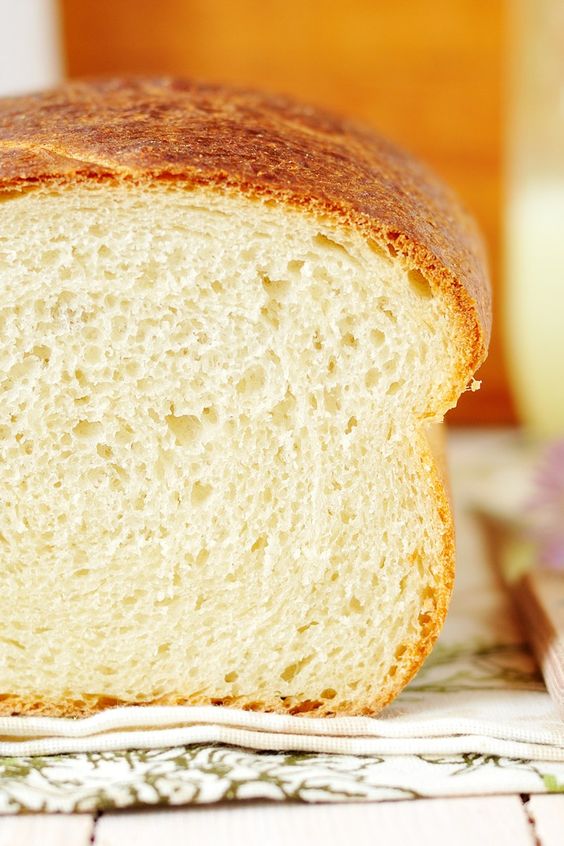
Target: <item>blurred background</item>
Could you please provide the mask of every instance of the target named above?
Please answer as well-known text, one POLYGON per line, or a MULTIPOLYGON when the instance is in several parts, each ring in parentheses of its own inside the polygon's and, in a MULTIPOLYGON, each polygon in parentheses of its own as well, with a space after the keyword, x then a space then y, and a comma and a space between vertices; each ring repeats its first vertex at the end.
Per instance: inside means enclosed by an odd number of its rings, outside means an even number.
POLYGON ((460 424, 504 425, 524 420, 533 432, 564 432, 564 0, 374 0, 105 0, 0 0, 0 92, 13 93, 49 85, 63 77, 136 72, 178 74, 278 90, 360 119, 388 135, 431 165, 457 192, 479 222, 488 244, 495 296, 495 324, 489 359, 480 374, 482 391, 464 396, 448 420, 460 424))

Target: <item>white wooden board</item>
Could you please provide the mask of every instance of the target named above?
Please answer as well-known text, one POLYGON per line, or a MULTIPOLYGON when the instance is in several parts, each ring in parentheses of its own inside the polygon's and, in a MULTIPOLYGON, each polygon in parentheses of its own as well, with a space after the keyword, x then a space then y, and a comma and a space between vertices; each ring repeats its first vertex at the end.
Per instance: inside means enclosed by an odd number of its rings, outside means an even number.
POLYGON ((103 815, 97 824, 95 846, 121 846, 128 842, 140 846, 153 846, 160 843, 173 846, 195 843, 199 846, 234 846, 239 843, 248 846, 311 846, 316 843, 331 846, 350 843, 356 846, 406 846, 415 842, 419 846, 490 846, 535 846, 522 803, 518 797, 503 797, 447 799, 340 805, 253 804, 173 811, 103 815))

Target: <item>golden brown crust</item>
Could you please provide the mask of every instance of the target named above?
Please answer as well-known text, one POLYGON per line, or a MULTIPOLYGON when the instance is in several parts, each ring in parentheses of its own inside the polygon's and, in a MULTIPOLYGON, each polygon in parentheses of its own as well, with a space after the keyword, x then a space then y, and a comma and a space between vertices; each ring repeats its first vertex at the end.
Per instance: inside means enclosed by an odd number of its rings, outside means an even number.
POLYGON ((482 242, 475 225, 450 192, 419 163, 381 137, 360 126, 282 97, 171 78, 137 78, 71 82, 51 92, 0 101, 0 192, 32 186, 86 180, 176 181, 190 186, 207 185, 234 189, 323 213, 347 222, 406 258, 451 295, 463 327, 464 378, 469 378, 485 357, 491 327, 491 298, 482 242))
MULTIPOLYGON (((486 354, 491 318, 490 296, 482 243, 474 225, 448 191, 419 164, 378 136, 348 122, 281 98, 179 80, 147 79, 71 83, 54 92, 0 101, 0 199, 14 190, 80 181, 131 181, 150 184, 172 181, 190 187, 206 185, 300 207, 351 225, 423 271, 434 285, 449 296, 460 327, 459 384, 452 387, 452 403, 486 354)), ((276 700, 254 704, 264 711, 312 714, 377 714, 416 673, 437 637, 444 620, 453 583, 454 539, 448 501, 439 472, 434 470, 433 493, 445 528, 442 562, 437 562, 441 586, 433 599, 432 612, 423 614, 420 639, 408 648, 378 698, 335 705, 276 700)), ((33 713, 80 716, 122 703, 95 696, 57 702, 6 695, 0 697, 0 714, 33 713)), ((210 704, 210 698, 171 695, 157 704, 210 704)), ((246 697, 224 703, 251 709, 253 702, 246 697)))

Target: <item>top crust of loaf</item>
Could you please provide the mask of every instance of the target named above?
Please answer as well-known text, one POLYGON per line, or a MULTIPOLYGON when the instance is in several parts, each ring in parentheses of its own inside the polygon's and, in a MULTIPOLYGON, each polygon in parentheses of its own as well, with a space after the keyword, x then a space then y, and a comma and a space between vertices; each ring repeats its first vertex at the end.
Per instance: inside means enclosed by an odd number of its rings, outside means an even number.
POLYGON ((475 224, 448 189, 417 161, 368 129, 280 96, 173 78, 135 78, 71 82, 53 91, 0 101, 0 194, 32 187, 71 183, 78 180, 152 182, 173 181, 190 187, 206 185, 307 209, 356 228, 425 274, 451 300, 461 324, 459 379, 469 378, 486 356, 491 324, 491 298, 483 245, 475 224))

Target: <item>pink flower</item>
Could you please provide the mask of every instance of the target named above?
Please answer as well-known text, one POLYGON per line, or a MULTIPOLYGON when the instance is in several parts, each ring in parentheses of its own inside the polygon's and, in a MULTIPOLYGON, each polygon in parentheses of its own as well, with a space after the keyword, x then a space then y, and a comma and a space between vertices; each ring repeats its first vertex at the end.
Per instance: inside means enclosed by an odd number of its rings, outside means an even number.
POLYGON ((549 446, 542 458, 535 476, 535 493, 529 505, 534 521, 533 533, 540 546, 540 559, 543 564, 553 569, 564 569, 564 440, 559 440, 549 446))

